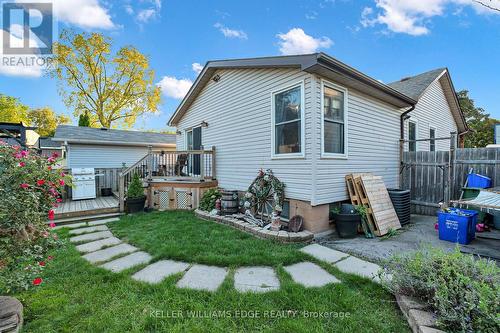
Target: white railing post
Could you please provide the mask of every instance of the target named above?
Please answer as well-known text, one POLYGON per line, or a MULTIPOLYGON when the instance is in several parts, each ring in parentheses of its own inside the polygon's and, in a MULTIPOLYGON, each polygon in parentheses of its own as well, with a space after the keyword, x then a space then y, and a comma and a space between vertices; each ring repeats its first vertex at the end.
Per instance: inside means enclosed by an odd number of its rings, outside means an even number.
POLYGON ((204 147, 203 145, 199 148, 201 149, 200 158, 200 181, 204 181, 205 175, 205 160, 204 147))

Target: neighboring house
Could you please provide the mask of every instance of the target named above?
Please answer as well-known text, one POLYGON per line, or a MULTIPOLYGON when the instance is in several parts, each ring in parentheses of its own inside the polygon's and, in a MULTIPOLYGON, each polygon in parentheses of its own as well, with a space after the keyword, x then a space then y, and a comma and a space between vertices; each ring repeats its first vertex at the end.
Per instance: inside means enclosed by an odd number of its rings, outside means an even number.
POLYGON ((495 124, 494 127, 494 144, 500 145, 500 124, 495 124))
POLYGON ((95 128, 64 125, 59 125, 52 141, 61 143, 65 147, 66 153, 66 164, 68 168, 121 168, 124 166, 130 166, 142 158, 147 154, 149 145, 156 150, 175 151, 175 135, 149 132, 143 132, 128 130, 119 130, 103 128, 95 128))
POLYGON ((21 122, 18 123, 0 122, 0 139, 6 142, 11 145, 19 145, 25 148, 30 148, 35 147, 39 137, 38 133, 36 133, 36 127, 32 127, 26 126, 21 122))
MULTIPOLYGON (((405 139, 409 140, 428 139, 450 137, 450 132, 456 132, 460 134, 467 133, 467 125, 459 104, 448 69, 446 68, 440 68, 411 77, 405 78, 399 81, 387 84, 391 87, 417 101, 415 109, 408 114, 408 119, 405 120, 405 131, 406 135, 405 139)), ((450 146, 450 140, 432 140, 430 141, 422 141, 406 144, 405 150, 418 151, 432 151, 449 150, 450 146)), ((460 146, 463 146, 463 141, 460 141, 460 146)), ((463 139, 463 134, 459 137, 463 139)))
POLYGON ((169 121, 169 125, 177 127, 177 149, 181 150, 215 146, 217 170, 216 175, 220 187, 245 191, 260 169, 272 169, 275 175, 286 184, 285 195, 288 200, 284 208, 288 217, 297 214, 304 216, 306 228, 316 233, 328 230, 330 204, 348 199, 344 176, 349 173, 370 172, 382 176, 387 187, 397 187, 399 180, 399 143, 404 112, 410 110, 417 104, 417 100, 366 75, 323 53, 318 54, 217 61, 208 62, 169 121))
POLYGON ((38 140, 37 147, 41 155, 47 157, 54 155, 52 154, 57 154, 60 158, 64 158, 65 156, 64 148, 61 142, 55 141, 52 140, 52 137, 40 137, 38 140))

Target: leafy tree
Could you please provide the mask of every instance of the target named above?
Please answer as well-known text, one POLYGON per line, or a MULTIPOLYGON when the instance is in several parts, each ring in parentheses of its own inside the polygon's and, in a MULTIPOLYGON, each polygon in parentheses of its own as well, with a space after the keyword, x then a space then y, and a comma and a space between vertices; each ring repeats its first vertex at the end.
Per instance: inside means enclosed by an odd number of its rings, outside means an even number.
POLYGON ((89 112, 85 112, 81 114, 80 113, 78 124, 78 126, 83 127, 90 127, 90 119, 88 113, 89 112))
POLYGON ((55 114, 53 110, 48 107, 32 109, 28 112, 29 118, 31 121, 31 125, 37 127, 36 132, 41 136, 53 136, 58 125, 63 124, 67 124, 71 123, 71 119, 65 115, 59 115, 55 114))
POLYGON ((60 90, 66 106, 74 108, 76 117, 85 112, 89 112, 91 118, 95 118, 103 127, 119 126, 128 127, 132 126, 140 115, 157 112, 161 97, 160 90, 154 83, 154 71, 149 68, 149 59, 133 47, 129 46, 120 48, 116 54, 111 54, 112 40, 99 33, 75 33, 64 29, 61 35, 59 42, 54 44, 54 57, 53 66, 48 72, 59 80, 60 90))
POLYGON ((0 122, 8 122, 17 123, 22 122, 25 124, 30 124, 30 121, 28 113, 29 109, 28 107, 20 102, 18 98, 13 97, 5 95, 0 93, 0 122))
POLYGON ((479 147, 483 147, 494 142, 494 124, 499 122, 491 117, 482 107, 475 107, 474 100, 469 97, 467 89, 457 92, 457 96, 459 100, 460 106, 463 112, 468 125, 471 131, 465 135, 465 147, 472 148, 479 147))

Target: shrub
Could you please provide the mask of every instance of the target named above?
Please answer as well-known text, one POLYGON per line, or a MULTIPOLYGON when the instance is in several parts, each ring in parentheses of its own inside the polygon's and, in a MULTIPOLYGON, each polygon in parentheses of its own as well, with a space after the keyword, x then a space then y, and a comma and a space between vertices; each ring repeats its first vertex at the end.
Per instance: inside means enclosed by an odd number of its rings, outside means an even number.
POLYGON ((51 233, 46 224, 48 219, 53 219, 54 215, 53 207, 60 201, 60 190, 66 184, 71 184, 71 177, 57 169, 56 155, 46 158, 27 150, 23 150, 18 146, 9 146, 0 140, 0 295, 2 291, 11 292, 20 288, 26 289, 30 284, 30 279, 35 275, 40 273, 41 268, 40 261, 44 262, 44 257, 50 249, 59 244, 56 235, 51 233))
POLYGON ((200 201, 200 205, 199 205, 202 210, 209 211, 213 210, 215 208, 216 200, 220 198, 221 198, 221 194, 217 188, 213 188, 208 190, 207 190, 202 197, 200 201))
POLYGON ((127 198, 130 199, 136 199, 143 198, 144 196, 144 190, 142 182, 139 177, 139 173, 135 173, 133 176, 128 188, 127 194, 127 198))
POLYGON ((442 250, 428 247, 408 255, 396 256, 387 261, 385 268, 386 272, 393 275, 392 281, 388 282, 388 287, 395 292, 417 297, 429 304, 436 313, 438 318, 438 325, 445 330, 452 332, 500 332, 500 318, 498 313, 500 306, 500 269, 495 262, 484 259, 477 259, 472 256, 461 254, 458 247, 452 252, 446 252, 442 250))

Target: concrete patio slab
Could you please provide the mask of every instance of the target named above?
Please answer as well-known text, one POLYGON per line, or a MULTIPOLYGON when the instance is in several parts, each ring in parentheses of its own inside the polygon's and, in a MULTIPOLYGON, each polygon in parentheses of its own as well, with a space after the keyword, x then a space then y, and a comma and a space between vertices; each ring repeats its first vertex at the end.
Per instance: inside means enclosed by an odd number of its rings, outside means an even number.
POLYGON ((135 280, 145 282, 153 284, 159 283, 163 280, 169 276, 185 271, 189 267, 188 263, 172 261, 173 260, 162 260, 151 264, 133 275, 131 277, 135 280))
POLYGON ((116 245, 121 243, 121 240, 115 237, 108 237, 110 238, 106 238, 88 243, 83 244, 76 246, 76 248, 79 252, 83 253, 87 253, 96 251, 101 249, 104 247, 116 245))
POLYGON ((352 256, 336 263, 335 266, 341 271, 345 273, 355 274, 356 275, 379 281, 378 276, 378 271, 382 268, 378 265, 352 256))
POLYGON ((299 250, 302 252, 308 254, 317 259, 332 264, 336 262, 349 256, 349 254, 335 250, 329 248, 318 244, 311 244, 299 250))
POLYGON ((93 252, 87 254, 82 256, 83 258, 92 263, 102 262, 107 261, 114 257, 119 256, 117 255, 124 254, 134 252, 138 250, 137 248, 131 245, 124 243, 118 245, 101 250, 93 252))
POLYGON ((79 228, 87 226, 87 223, 85 222, 78 222, 80 223, 76 223, 59 225, 53 228, 53 230, 59 230, 57 229, 67 228, 72 229, 79 228))
POLYGON ((94 226, 83 228, 79 228, 70 230, 69 233, 71 235, 76 235, 94 232, 101 231, 105 231, 109 230, 107 226, 105 225, 97 225, 99 226, 94 226))
POLYGON ((244 267, 236 270, 234 278, 234 283, 235 289, 241 292, 266 292, 275 290, 279 290, 280 286, 279 280, 273 268, 269 267, 244 267))
POLYGON ((223 268, 214 266, 208 266, 195 264, 186 273, 181 280, 178 280, 177 287, 181 288, 185 288, 199 290, 212 291, 216 291, 223 282, 228 273, 227 268, 223 268))
POLYGON ((302 285, 306 287, 321 287, 331 283, 341 283, 338 279, 319 266, 311 262, 303 262, 285 267, 284 268, 291 276, 293 280, 297 283, 302 285))
POLYGON ((99 232, 85 234, 73 237, 70 238, 70 242, 75 243, 83 242, 88 241, 92 241, 105 238, 113 237, 113 234, 109 231, 101 231, 99 232))
POLYGON ((117 273, 132 267, 142 264, 148 263, 152 258, 148 253, 142 251, 136 252, 109 262, 98 267, 100 267, 111 271, 117 273))
POLYGON ((100 225, 112 222, 115 222, 120 220, 120 218, 116 217, 115 218, 111 218, 99 220, 88 222, 88 225, 91 226, 100 225))

